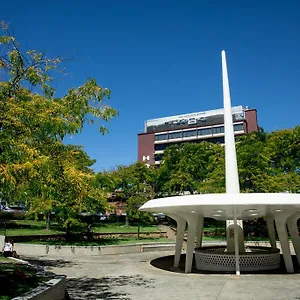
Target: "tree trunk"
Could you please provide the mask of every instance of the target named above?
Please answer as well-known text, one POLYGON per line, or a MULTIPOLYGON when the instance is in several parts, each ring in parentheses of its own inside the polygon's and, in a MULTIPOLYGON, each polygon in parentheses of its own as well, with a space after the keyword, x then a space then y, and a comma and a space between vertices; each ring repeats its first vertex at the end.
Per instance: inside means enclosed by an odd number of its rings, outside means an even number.
POLYGON ((125 222, 125 226, 128 227, 129 225, 129 219, 127 213, 126 215, 125 222))
POLYGON ((68 222, 66 226, 66 240, 69 240, 70 238, 70 222, 68 222))
POLYGON ((47 213, 46 222, 46 230, 49 230, 50 228, 50 212, 47 213))
POLYGON ((140 239, 140 216, 138 219, 138 239, 140 239))

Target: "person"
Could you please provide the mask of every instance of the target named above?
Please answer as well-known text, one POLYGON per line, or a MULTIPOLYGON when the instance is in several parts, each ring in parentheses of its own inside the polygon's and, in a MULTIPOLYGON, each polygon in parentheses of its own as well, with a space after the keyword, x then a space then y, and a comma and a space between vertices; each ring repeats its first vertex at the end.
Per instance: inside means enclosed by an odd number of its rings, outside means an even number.
POLYGON ((13 245, 10 240, 7 240, 4 245, 3 252, 4 257, 12 257, 13 255, 13 245))
POLYGON ((91 240, 93 236, 92 225, 93 224, 89 224, 87 230, 88 230, 87 234, 88 236, 88 240, 91 240))
POLYGON ((13 249, 12 253, 12 257, 17 258, 19 258, 19 256, 15 250, 14 243, 13 239, 10 240, 10 241, 12 245, 12 251, 13 249))

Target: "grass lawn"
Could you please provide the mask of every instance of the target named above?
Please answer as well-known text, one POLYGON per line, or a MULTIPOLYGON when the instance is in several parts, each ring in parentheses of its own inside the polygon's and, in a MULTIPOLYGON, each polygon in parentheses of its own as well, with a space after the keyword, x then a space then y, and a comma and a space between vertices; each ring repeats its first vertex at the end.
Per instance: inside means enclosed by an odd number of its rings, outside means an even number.
POLYGON ((50 229, 50 230, 35 228, 16 228, 12 229, 7 229, 6 231, 6 235, 9 236, 15 236, 34 235, 39 235, 56 234, 60 234, 64 233, 64 231, 54 230, 50 229))
POLYGON ((10 260, 1 255, 0 256, 0 264, 3 263, 7 263, 12 262, 10 260))
POLYGON ((141 239, 133 238, 120 238, 116 239, 112 238, 110 239, 106 239, 101 239, 89 241, 74 241, 76 242, 68 241, 46 241, 28 242, 26 243, 30 243, 46 245, 57 245, 64 246, 62 245, 81 246, 97 246, 116 245, 124 245, 128 244, 145 243, 154 243, 173 242, 172 240, 165 238, 139 238, 141 239))
MULTIPOLYGON (((138 227, 136 226, 130 226, 126 227, 125 225, 121 224, 102 224, 99 226, 100 225, 95 225, 93 228, 93 232, 98 233, 117 233, 124 232, 137 233, 138 231, 138 227)), ((158 232, 160 231, 157 226, 151 226, 143 227, 145 226, 140 226, 140 232, 158 232)))
POLYGON ((9 236, 14 236, 35 235, 39 235, 56 234, 60 234, 64 233, 64 230, 56 223, 51 224, 50 229, 46 231, 46 225, 45 221, 25 220, 14 220, 9 222, 10 223, 16 224, 20 227, 18 228, 10 228, 6 229, 6 235, 9 236), (24 228, 21 227, 24 226, 24 228))
MULTIPOLYGON (((269 243, 270 239, 267 237, 254 237, 256 236, 249 238, 245 237, 245 242, 250 241, 268 241, 269 243)), ((290 239, 292 238, 288 237, 289 240, 292 240, 290 239)), ((277 241, 279 241, 278 239, 277 241)))
MULTIPOLYGON (((19 225, 29 225, 33 227, 44 228, 45 228, 46 224, 46 222, 45 221, 33 220, 14 220, 10 222, 15 223, 19 225)), ((58 226, 58 224, 53 222, 52 225, 53 226, 58 226)))
MULTIPOLYGON (((19 228, 10 228, 6 230, 6 235, 9 236, 39 235, 56 234, 64 234, 65 230, 56 223, 51 223, 49 231, 45 229, 45 225, 46 227, 45 221, 23 220, 10 221, 12 223, 19 224, 19 228), (21 227, 24 226, 24 228, 21 227)), ((131 233, 138 232, 138 226, 130 226, 126 227, 123 223, 98 223, 93 225, 93 233, 114 233, 129 232, 131 233)), ((158 226, 140 226, 140 232, 152 232, 159 231, 158 226)), ((83 227, 76 230, 75 232, 86 232, 87 228, 83 227)))
POLYGON ((209 237, 205 236, 203 237, 203 241, 210 241, 214 242, 219 241, 226 241, 226 237, 222 236, 213 236, 209 237))

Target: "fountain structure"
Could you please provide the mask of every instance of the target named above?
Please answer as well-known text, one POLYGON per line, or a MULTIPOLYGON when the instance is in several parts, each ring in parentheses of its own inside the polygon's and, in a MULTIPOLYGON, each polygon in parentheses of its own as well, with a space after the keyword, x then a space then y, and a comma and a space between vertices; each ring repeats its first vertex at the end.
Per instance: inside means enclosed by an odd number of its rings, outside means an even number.
POLYGON ((238 276, 242 272, 278 269, 280 265, 280 251, 276 245, 275 224, 278 235, 286 269, 289 274, 294 272, 287 230, 287 226, 289 231, 297 259, 300 265, 300 242, 297 221, 300 217, 300 194, 282 193, 240 193, 234 135, 232 118, 230 92, 225 51, 222 51, 223 98, 224 104, 225 137, 226 194, 207 194, 189 195, 169 197, 150 200, 141 207, 140 211, 161 212, 174 219, 177 223, 177 231, 174 262, 175 269, 179 265, 186 225, 188 223, 185 269, 186 274, 191 272, 194 254, 197 269, 209 271, 235 271, 238 276), (258 217, 265 217, 270 241, 270 247, 245 247, 242 225, 243 220, 250 220, 258 217), (202 247, 203 226, 205 217, 227 221, 227 246, 202 247))

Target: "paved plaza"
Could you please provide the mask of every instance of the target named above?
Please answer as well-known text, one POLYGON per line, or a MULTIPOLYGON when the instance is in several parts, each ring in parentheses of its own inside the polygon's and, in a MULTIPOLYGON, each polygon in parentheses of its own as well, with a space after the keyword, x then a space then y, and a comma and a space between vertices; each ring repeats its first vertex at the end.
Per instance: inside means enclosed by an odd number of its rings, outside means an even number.
POLYGON ((188 274, 167 271, 154 267, 150 262, 159 257, 172 255, 173 252, 150 252, 148 253, 113 255, 108 255, 89 257, 66 257, 58 259, 50 256, 41 257, 37 263, 43 265, 45 269, 55 273, 67 275, 68 291, 71 299, 119 299, 123 300, 174 299, 190 299, 223 300, 228 299, 232 300, 239 299, 255 300, 262 299, 267 300, 300 299, 300 274, 278 274, 242 275, 238 277, 234 275, 188 274))

